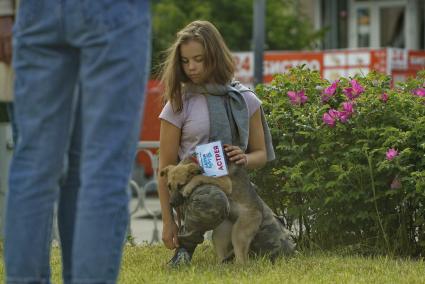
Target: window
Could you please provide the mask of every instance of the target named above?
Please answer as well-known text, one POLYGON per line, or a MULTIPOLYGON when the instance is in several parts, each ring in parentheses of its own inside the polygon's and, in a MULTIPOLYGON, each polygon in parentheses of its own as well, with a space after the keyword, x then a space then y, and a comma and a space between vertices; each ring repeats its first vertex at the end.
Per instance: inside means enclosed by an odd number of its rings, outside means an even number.
POLYGON ((401 6, 397 7, 382 7, 380 10, 380 45, 383 47, 392 47, 405 48, 405 32, 404 34, 405 26, 405 8, 401 6))
POLYGON ((366 7, 359 7, 357 10, 356 20, 357 22, 357 46, 360 47, 369 47, 370 45, 370 35, 371 31, 370 22, 370 9, 366 7))

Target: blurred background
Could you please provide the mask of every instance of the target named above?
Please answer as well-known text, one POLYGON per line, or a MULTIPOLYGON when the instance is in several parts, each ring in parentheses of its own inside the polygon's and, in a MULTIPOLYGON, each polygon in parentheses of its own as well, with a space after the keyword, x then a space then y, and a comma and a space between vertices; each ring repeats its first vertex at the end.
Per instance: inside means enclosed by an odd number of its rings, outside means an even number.
MULTIPOLYGON (((253 88, 256 83, 266 83, 271 81, 274 74, 285 72, 291 67, 304 64, 310 68, 319 71, 324 78, 334 80, 342 76, 347 77, 360 73, 365 74, 374 69, 393 76, 394 81, 403 81, 409 76, 415 76, 418 71, 425 68, 425 0, 232 0, 197 1, 175 0, 153 1, 153 34, 152 77, 150 81, 146 101, 144 124, 140 139, 144 141, 157 141, 159 137, 159 122, 157 118, 161 109, 161 90, 155 77, 164 55, 163 51, 173 42, 176 32, 194 19, 205 19, 214 23, 220 31, 229 47, 233 52, 237 68, 236 79, 253 88), (255 78, 256 69, 260 69, 260 78, 255 78)), ((137 164, 143 166, 143 176, 150 177, 153 172, 146 154, 140 153, 137 164)))
MULTIPOLYGON (((143 195, 137 206, 144 207, 144 195, 156 195, 155 172, 157 165, 157 151, 159 136, 159 121, 158 116, 162 108, 161 95, 161 88, 156 80, 159 66, 164 59, 164 52, 175 39, 176 32, 192 21, 198 19, 204 19, 213 22, 219 30, 234 55, 237 69, 236 79, 253 88, 258 83, 267 83, 271 81, 274 74, 285 72, 291 67, 303 64, 312 69, 318 70, 323 77, 329 80, 334 80, 342 76, 349 77, 359 73, 366 74, 373 69, 391 75, 394 81, 402 81, 425 68, 425 0, 231 0, 191 0, 156 0, 152 2, 153 25, 151 79, 148 84, 142 128, 140 135, 139 151, 135 163, 133 179, 139 187, 139 195, 143 195)), ((0 110, 0 211, 7 188, 7 176, 8 166, 13 149, 11 138, 10 122, 0 110)))

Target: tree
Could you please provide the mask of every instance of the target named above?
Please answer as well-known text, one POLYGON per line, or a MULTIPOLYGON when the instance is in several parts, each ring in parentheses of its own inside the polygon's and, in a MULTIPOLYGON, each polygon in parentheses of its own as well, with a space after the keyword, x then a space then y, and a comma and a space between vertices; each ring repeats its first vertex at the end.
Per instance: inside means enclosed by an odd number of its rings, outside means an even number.
MULTIPOLYGON (((175 39, 176 32, 192 21, 198 19, 202 19, 210 21, 218 28, 230 49, 233 51, 247 51, 252 50, 253 4, 253 0, 236 0, 230 1, 226 0, 204 1, 164 0, 154 2, 153 9, 153 61, 154 73, 160 62, 163 62, 163 53, 175 39)), ((303 15, 297 12, 294 6, 298 0, 268 0, 266 3, 266 43, 265 50, 295 50, 311 48, 316 41, 322 34, 314 31, 309 20, 303 15)))
POLYGON ((271 50, 291 50, 310 49, 314 48, 319 39, 324 36, 323 30, 317 31, 314 30, 310 21, 302 12, 297 9, 297 0, 293 0, 289 1, 285 0, 267 0, 266 15, 266 49, 271 50))

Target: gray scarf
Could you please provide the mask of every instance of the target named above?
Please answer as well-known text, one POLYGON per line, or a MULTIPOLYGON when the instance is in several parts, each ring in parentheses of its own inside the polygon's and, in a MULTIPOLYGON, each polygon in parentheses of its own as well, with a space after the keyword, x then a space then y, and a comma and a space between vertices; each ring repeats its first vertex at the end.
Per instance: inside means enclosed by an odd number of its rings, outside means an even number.
MULTIPOLYGON (((204 85, 195 85, 189 84, 184 87, 188 91, 192 91, 196 93, 206 94, 210 121, 210 141, 214 141, 221 140, 223 144, 238 145, 243 151, 247 150, 249 134, 249 115, 246 103, 241 93, 246 91, 253 92, 238 82, 234 82, 229 85, 206 84, 204 85)), ((274 160, 275 156, 270 131, 262 107, 260 107, 261 111, 261 117, 264 133, 267 156, 268 161, 274 160)))

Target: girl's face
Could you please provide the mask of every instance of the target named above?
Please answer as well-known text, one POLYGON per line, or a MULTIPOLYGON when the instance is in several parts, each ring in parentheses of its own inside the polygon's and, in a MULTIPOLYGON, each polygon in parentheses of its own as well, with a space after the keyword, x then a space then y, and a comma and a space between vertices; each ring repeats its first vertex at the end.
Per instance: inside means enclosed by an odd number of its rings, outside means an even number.
POLYGON ((195 84, 200 84, 204 82, 205 78, 206 72, 204 64, 204 49, 202 45, 196 41, 192 40, 187 42, 180 45, 180 54, 181 62, 184 71, 187 77, 195 84))

